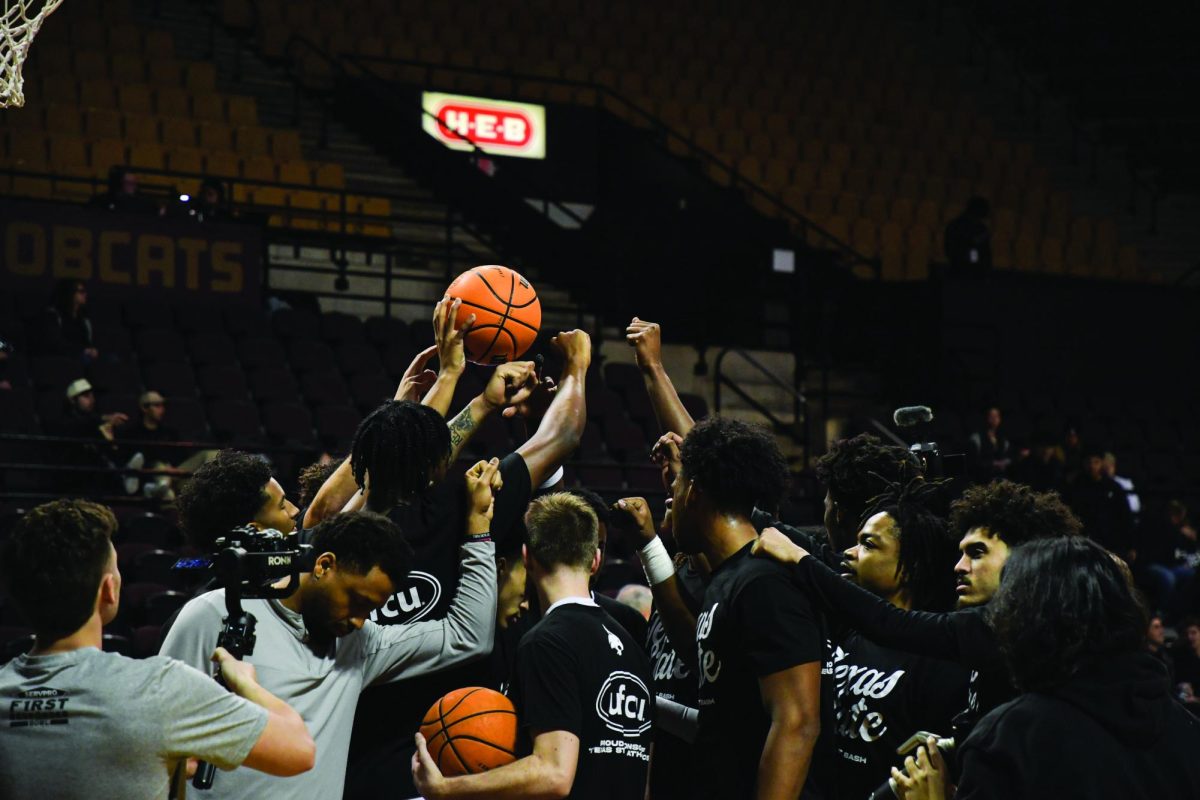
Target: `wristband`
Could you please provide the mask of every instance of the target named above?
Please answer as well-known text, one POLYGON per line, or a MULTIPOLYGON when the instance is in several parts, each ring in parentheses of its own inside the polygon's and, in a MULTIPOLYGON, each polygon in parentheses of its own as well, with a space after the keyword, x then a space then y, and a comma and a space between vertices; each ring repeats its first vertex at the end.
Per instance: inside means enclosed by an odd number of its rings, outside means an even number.
POLYGON ((485 543, 493 541, 489 530, 488 532, 473 534, 467 534, 465 537, 465 543, 485 543))
POLYGON ((560 465, 552 475, 539 486, 539 489, 546 489, 554 485, 563 479, 565 473, 563 466, 560 465))
POLYGON ((655 586, 666 581, 675 575, 675 568, 672 560, 660 538, 656 536, 636 553, 641 561, 650 586, 655 586))

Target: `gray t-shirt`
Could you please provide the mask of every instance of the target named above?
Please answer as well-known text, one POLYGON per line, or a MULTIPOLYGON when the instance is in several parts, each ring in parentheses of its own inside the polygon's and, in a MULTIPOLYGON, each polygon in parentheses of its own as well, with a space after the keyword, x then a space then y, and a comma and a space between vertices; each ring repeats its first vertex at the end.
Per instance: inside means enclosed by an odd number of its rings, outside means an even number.
MULTIPOLYGON (((337 800, 342 797, 352 725, 359 695, 364 688, 433 672, 487 655, 493 644, 497 593, 493 543, 477 542, 462 545, 460 586, 444 619, 385 626, 367 620, 362 628, 338 639, 325 652, 313 652, 303 618, 274 600, 243 600, 242 607, 256 618, 256 641, 253 653, 244 659, 255 666, 259 683, 302 715, 317 745, 314 769, 293 777, 274 777, 247 768, 216 776, 212 789, 204 794, 205 800, 262 800, 337 800)), ((213 650, 226 612, 223 588, 188 601, 167 636, 160 651, 190 664, 201 664, 213 650)))
POLYGON ((168 797, 172 772, 181 759, 197 756, 226 769, 233 769, 243 763, 267 725, 268 711, 225 690, 208 675, 172 659, 158 656, 138 661, 89 647, 68 652, 33 656, 23 654, 0 669, 0 759, 0 798, 43 798, 47 800, 158 800, 168 797))

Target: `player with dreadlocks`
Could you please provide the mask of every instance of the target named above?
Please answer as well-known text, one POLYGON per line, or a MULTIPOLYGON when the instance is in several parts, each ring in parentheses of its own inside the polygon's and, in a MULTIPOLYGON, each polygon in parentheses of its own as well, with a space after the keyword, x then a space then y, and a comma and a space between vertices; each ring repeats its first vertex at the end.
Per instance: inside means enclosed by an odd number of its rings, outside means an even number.
MULTIPOLYGON (((495 367, 483 391, 448 423, 430 403, 387 402, 366 417, 355 434, 349 467, 358 491, 347 508, 360 503, 398 523, 415 553, 409 578, 396 584, 397 591, 371 617, 382 625, 443 618, 458 587, 463 508, 461 484, 441 481, 447 464, 453 462, 478 428, 491 415, 523 416, 552 388, 552 398, 533 437, 498 462, 502 485, 495 495, 491 534, 503 553, 506 538, 517 532, 534 488, 548 482, 578 444, 586 421, 585 378, 591 355, 590 338, 580 330, 557 334, 550 342, 565 358, 559 382, 539 381, 533 362, 514 362, 495 367)), ((425 711, 446 692, 466 686, 492 683, 477 672, 488 664, 480 664, 376 689, 363 695, 355 720, 345 797, 375 797, 383 790, 404 797, 416 795, 408 767, 414 748, 414 735, 425 711)), ((435 316, 441 371, 432 390, 452 394, 464 366, 461 331, 448 335, 449 326, 435 316)))
MULTIPOLYGON (((895 750, 914 732, 922 730, 948 735, 953 717, 965 704, 969 672, 957 664, 882 646, 849 626, 832 609, 830 614, 837 716, 836 741, 839 757, 836 762, 836 784, 841 797, 866 797, 888 777, 891 766, 902 763, 895 750)), ((945 611, 953 607, 955 599, 954 564, 958 557, 956 539, 950 535, 946 523, 931 510, 945 486, 940 482, 928 482, 908 468, 901 470, 900 482, 891 484, 872 500, 855 545, 844 552, 844 577, 892 605, 904 610, 945 611)))
POLYGON ((902 447, 885 445, 876 437, 870 434, 862 434, 836 443, 816 463, 816 477, 827 489, 824 505, 824 523, 832 548, 840 552, 854 545, 857 533, 865 520, 867 511, 873 500, 901 478, 901 470, 905 468, 911 476, 919 467, 919 462, 914 455, 902 447))

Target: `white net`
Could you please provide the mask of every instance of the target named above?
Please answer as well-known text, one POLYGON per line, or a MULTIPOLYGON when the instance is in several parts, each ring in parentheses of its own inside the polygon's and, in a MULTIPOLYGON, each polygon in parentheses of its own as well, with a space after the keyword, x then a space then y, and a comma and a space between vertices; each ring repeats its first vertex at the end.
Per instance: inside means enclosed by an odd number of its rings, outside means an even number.
POLYGON ((44 20, 61 4, 64 0, 3 0, 3 16, 0 20, 0 108, 15 107, 24 105, 22 68, 32 42, 44 20))

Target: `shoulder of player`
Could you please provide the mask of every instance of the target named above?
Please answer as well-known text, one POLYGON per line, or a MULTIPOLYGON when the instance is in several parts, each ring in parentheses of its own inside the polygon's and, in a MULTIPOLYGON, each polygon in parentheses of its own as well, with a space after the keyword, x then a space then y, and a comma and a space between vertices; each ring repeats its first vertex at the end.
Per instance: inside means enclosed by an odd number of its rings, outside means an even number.
POLYGON ((1017 749, 1030 749, 1036 747, 1038 743, 1056 740, 1064 734, 1064 725, 1070 726, 1073 715, 1062 713, 1068 705, 1047 696, 1036 693, 1026 693, 993 709, 981 718, 962 745, 963 751, 978 750, 991 750, 998 746, 1013 750, 1013 743, 1021 743, 1017 749))

